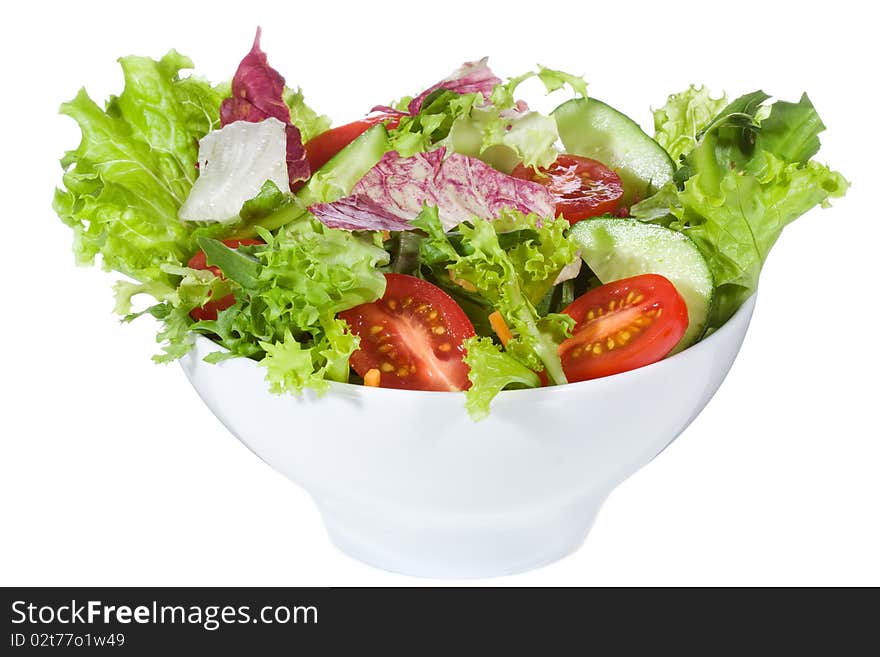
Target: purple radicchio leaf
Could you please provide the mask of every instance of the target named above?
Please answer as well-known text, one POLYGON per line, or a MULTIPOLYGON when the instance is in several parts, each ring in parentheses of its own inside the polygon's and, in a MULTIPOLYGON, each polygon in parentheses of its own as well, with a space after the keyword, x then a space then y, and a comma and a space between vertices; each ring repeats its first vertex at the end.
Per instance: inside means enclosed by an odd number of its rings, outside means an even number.
POLYGON ((285 80, 276 70, 269 66, 266 54, 260 48, 261 29, 257 28, 255 39, 251 50, 242 60, 232 81, 232 96, 223 100, 220 109, 221 126, 237 121, 259 122, 271 117, 275 118, 285 123, 287 143, 287 164, 289 180, 292 187, 298 182, 309 178, 310 170, 300 132, 290 121, 290 111, 283 99, 285 80))
POLYGON ((351 195, 333 203, 314 205, 309 209, 319 220, 331 227, 370 230, 407 230, 410 222, 420 214, 425 203, 437 207, 440 220, 446 230, 475 217, 497 219, 504 209, 514 209, 544 217, 555 217, 553 197, 544 186, 507 175, 474 158, 455 153, 446 154, 446 148, 439 149, 405 158, 394 152, 387 153, 354 187, 351 195))
POLYGON ((409 220, 396 215, 367 196, 354 194, 343 198, 333 203, 322 203, 311 206, 310 211, 323 223, 329 227, 347 230, 398 231, 405 231, 411 228, 409 220))

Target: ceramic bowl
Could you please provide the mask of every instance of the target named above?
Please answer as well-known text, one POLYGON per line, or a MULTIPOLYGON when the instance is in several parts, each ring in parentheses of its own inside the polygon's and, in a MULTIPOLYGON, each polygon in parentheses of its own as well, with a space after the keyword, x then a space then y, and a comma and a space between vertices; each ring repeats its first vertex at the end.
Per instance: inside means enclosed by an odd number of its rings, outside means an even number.
POLYGON ((230 359, 216 365, 203 362, 203 356, 221 347, 202 337, 181 364, 200 397, 234 435, 274 468, 307 490, 318 505, 333 543, 358 560, 392 571, 422 576, 465 578, 512 574, 547 564, 576 550, 584 540, 604 500, 617 485, 656 456, 687 427, 713 396, 730 368, 744 339, 755 303, 753 295, 721 329, 685 351, 650 366, 604 378, 556 387, 502 392, 493 403, 489 418, 474 423, 464 410, 463 393, 407 391, 333 383, 328 393, 276 396, 268 391, 262 369, 250 359, 230 359))

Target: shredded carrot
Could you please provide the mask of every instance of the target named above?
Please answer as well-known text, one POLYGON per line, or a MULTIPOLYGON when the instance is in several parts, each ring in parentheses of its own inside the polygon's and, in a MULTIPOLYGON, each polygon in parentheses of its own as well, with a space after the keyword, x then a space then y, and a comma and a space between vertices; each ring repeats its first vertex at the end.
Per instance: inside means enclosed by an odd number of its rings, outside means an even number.
POLYGON ((383 241, 387 241, 389 240, 391 236, 390 231, 386 230, 382 230, 382 237, 383 241))
POLYGON ((472 292, 476 292, 476 287, 468 281, 456 278, 453 273, 452 269, 447 269, 450 280, 454 283, 462 287, 467 291, 472 292))
POLYGON ((371 387, 379 387, 380 383, 380 369, 371 369, 367 371, 364 377, 364 385, 371 387))
POLYGON ((500 312, 496 311, 489 315, 488 319, 492 328, 498 336, 502 343, 505 347, 513 337, 511 332, 500 312))

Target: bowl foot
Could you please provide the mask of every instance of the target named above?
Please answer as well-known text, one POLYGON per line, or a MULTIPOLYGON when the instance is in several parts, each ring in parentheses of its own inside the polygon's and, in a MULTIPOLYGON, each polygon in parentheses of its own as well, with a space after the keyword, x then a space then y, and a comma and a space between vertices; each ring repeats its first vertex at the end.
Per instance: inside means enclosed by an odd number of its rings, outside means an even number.
POLYGON ((393 572, 414 576, 438 578, 480 578, 510 575, 538 568, 558 560, 577 550, 584 541, 606 496, 602 494, 555 509, 540 509, 528 514, 488 514, 479 516, 445 517, 441 519, 411 514, 389 514, 381 516, 366 509, 317 501, 331 540, 341 551, 366 564, 393 572))

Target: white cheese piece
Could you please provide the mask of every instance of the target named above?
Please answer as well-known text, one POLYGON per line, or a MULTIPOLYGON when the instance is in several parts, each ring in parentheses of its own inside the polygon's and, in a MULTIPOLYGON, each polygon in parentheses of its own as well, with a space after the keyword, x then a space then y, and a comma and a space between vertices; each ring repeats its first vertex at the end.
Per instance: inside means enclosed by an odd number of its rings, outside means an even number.
POLYGON ((286 125, 273 117, 257 123, 237 121, 206 135, 199 143, 199 176, 193 186, 188 197, 179 210, 179 219, 187 221, 212 222, 228 222, 236 220, 244 202, 256 196, 265 182, 270 179, 281 191, 286 192, 289 188, 286 158, 286 125))

